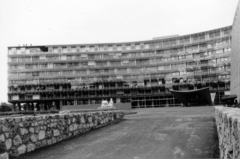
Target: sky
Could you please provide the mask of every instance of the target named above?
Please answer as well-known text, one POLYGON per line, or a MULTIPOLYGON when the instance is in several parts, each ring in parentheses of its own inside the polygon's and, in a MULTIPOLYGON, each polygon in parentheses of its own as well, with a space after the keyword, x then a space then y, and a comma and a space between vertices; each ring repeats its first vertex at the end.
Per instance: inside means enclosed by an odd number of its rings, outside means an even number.
POLYGON ((178 34, 183 35, 205 31, 232 25, 238 1, 239 0, 0 0, 0 91, 0 102, 7 102, 7 74, 8 70, 7 63, 7 46, 30 45, 75 44, 96 43, 119 42, 129 42, 134 41, 149 40, 155 37, 158 37, 178 34))

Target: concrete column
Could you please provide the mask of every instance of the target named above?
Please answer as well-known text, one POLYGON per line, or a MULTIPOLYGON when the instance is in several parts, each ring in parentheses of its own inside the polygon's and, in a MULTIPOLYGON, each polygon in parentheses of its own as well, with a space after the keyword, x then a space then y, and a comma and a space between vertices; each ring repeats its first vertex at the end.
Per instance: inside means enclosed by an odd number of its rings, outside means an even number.
POLYGON ((206 34, 205 32, 205 39, 208 40, 209 38, 209 33, 206 34))
POLYGON ((116 98, 116 103, 120 103, 120 98, 116 98))
POLYGON ((13 111, 16 111, 16 103, 13 103, 13 111))
POLYGON ((74 106, 78 105, 77 104, 77 100, 74 100, 74 106))
POLYGON ((39 104, 41 103, 37 102, 36 105, 37 111, 40 111, 40 105, 39 104))
POLYGON ((166 103, 166 107, 169 107, 169 102, 167 98, 166 103))
POLYGON ((31 103, 32 107, 32 111, 34 111, 35 106, 33 102, 31 103))
POLYGON ((18 108, 20 112, 21 110, 21 105, 22 104, 18 103, 18 108))
POLYGON ((64 101, 60 100, 59 103, 60 110, 64 109, 63 108, 63 103, 62 102, 64 101))

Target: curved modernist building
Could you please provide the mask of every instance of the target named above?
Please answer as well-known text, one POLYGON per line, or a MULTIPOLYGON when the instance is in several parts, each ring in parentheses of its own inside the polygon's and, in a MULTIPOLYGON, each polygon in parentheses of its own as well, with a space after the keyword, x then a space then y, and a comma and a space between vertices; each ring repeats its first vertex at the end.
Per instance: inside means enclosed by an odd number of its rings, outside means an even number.
MULTIPOLYGON (((100 105, 102 100, 110 100, 111 97, 114 103, 119 106, 123 103, 134 108, 177 106, 182 105, 169 90, 192 90, 209 87, 211 93, 212 101, 216 104, 220 104, 220 97, 229 92, 230 80, 231 26, 183 36, 171 36, 145 41, 115 43, 93 44, 61 45, 8 47, 8 60, 9 102, 13 103, 16 109, 21 109, 21 103, 26 103, 24 109, 48 109, 55 106, 57 109, 84 108, 89 108, 94 105, 100 105)), ((194 99, 192 101, 191 105, 195 105, 194 99)))

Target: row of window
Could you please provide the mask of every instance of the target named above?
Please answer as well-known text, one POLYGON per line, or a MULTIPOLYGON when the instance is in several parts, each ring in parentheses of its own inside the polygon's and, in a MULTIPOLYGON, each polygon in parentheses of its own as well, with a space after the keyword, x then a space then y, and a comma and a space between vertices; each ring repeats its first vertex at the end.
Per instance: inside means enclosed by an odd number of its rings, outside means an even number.
MULTIPOLYGON (((76 68, 95 67, 105 67, 110 66, 108 67, 115 66, 137 66, 153 64, 158 64, 162 62, 166 62, 166 59, 169 61, 179 60, 174 57, 170 57, 172 58, 160 58, 150 59, 133 60, 113 61, 107 61, 97 62, 93 61, 83 62, 60 63, 36 64, 20 64, 10 65, 9 68, 11 70, 38 69, 43 69, 62 68, 76 68)), ((229 62, 231 59, 231 57, 220 57, 222 58, 218 58, 209 60, 202 60, 200 61, 200 65, 206 65, 214 63, 229 62)), ((151 68, 170 68, 179 67, 181 66, 179 65, 184 65, 180 67, 184 67, 191 65, 196 65, 196 60, 195 61, 182 64, 169 64, 162 66, 148 67, 151 68)), ((200 56, 196 56, 192 57, 191 55, 183 55, 181 56, 177 56, 181 59, 180 60, 185 59, 197 59, 202 57, 200 56)), ((107 69, 105 70, 109 70, 111 69, 107 69)), ((123 69, 128 69, 126 68, 125 68, 123 69)))
POLYGON ((175 76, 188 75, 193 75, 205 73, 210 73, 216 71, 230 71, 230 67, 229 65, 225 66, 221 66, 208 68, 202 69, 198 68, 198 70, 195 69, 191 67, 187 68, 185 64, 179 64, 177 65, 173 65, 171 69, 169 66, 167 66, 149 67, 137 68, 133 68, 129 69, 129 68, 110 69, 106 69, 86 70, 79 70, 73 71, 74 70, 61 71, 42 71, 36 72, 38 71, 32 72, 15 72, 9 73, 10 78, 11 77, 35 77, 54 76, 58 76, 85 75, 95 75, 110 74, 114 74, 119 73, 117 74, 128 73, 137 73, 156 72, 164 70, 176 69, 180 71, 176 72, 175 72, 171 75, 175 76))
MULTIPOLYGON (((184 37, 180 37, 178 40, 175 38, 171 39, 167 39, 160 41, 154 41, 150 43, 127 44, 105 45, 82 46, 69 46, 63 47, 65 46, 53 47, 43 47, 45 46, 39 47, 33 47, 29 48, 25 47, 15 48, 10 48, 8 52, 9 52, 10 55, 15 54, 29 54, 34 53, 32 54, 41 53, 65 53, 86 52, 107 51, 118 51, 129 50, 150 49, 168 47, 180 45, 189 44, 192 42, 195 42, 207 40, 204 34, 204 36, 193 36, 191 39, 191 36, 184 37)), ((218 38, 222 37, 220 31, 216 33, 210 33, 208 38, 209 40, 218 38)), ((217 41, 215 45, 216 46, 224 44, 229 44, 230 40, 228 39, 224 39, 217 41)), ((229 36, 229 32, 225 33, 227 34, 223 34, 223 37, 228 36, 229 36)))
MULTIPOLYGON (((118 63, 119 62, 123 64, 126 63, 131 63, 135 61, 136 61, 136 63, 140 62, 140 64, 142 60, 148 60, 146 59, 139 59, 133 60, 127 59, 120 61, 116 60, 120 57, 109 58, 109 54, 107 55, 102 55, 100 54, 96 59, 94 54, 94 58, 89 55, 85 54, 83 57, 83 53, 82 55, 62 55, 42 56, 35 56, 15 57, 9 57, 9 62, 29 62, 46 61, 50 61, 79 60, 87 60, 106 59, 117 59, 113 61, 108 62, 110 63, 114 63, 114 62, 118 63)), ((184 59, 189 59, 193 58, 193 59, 206 57, 218 54, 229 53, 231 52, 231 48, 224 48, 216 50, 215 50, 197 53, 184 55, 170 55, 163 57, 161 54, 161 57, 150 58, 149 61, 151 63, 160 62, 164 62, 176 60, 176 61, 184 59)), ((98 63, 107 63, 107 61, 88 61, 90 62, 85 62, 87 66, 88 65, 95 65, 98 63)), ((156 53, 154 52, 149 52, 148 56, 142 56, 143 53, 139 53, 134 56, 136 57, 146 57, 153 56, 149 53, 156 53)), ((123 55, 125 56, 121 56, 125 58, 132 57, 123 55)), ((156 56, 159 54, 153 54, 156 56)), ((129 55, 130 53, 126 54, 129 55)), ((83 64, 84 66, 84 61, 83 64)))
MULTIPOLYGON (((163 79, 166 79, 166 81, 170 81, 173 79, 171 78, 166 78, 173 75, 170 73, 167 74, 163 73, 157 73, 155 74, 151 74, 135 75, 131 75, 115 76, 117 75, 112 76, 108 76, 90 77, 77 77, 73 78, 73 77, 64 78, 60 78, 42 79, 25 79, 11 80, 10 79, 9 84, 17 87, 17 85, 31 84, 35 84, 54 83, 70 83, 73 85, 75 85, 79 83, 81 84, 86 83, 84 84, 90 83, 108 81, 119 80, 123 80, 132 79, 133 82, 135 80, 141 82, 148 80, 152 80, 163 81, 163 79)), ((230 75, 229 74, 223 75, 224 74, 219 74, 219 75, 212 77, 204 77, 205 80, 212 80, 212 78, 216 78, 220 80, 228 80, 230 79, 230 75)), ((189 77, 186 79, 193 79, 194 81, 194 78, 189 78, 189 77)), ((201 81, 203 78, 203 76, 201 76, 201 81)))
MULTIPOLYGON (((121 82, 103 83, 105 84, 99 83, 79 84, 74 84, 74 83, 70 85, 60 85, 62 84, 56 85, 42 85, 24 86, 26 87, 18 86, 10 86, 9 88, 9 92, 13 92, 36 91, 43 91, 62 90, 77 89, 86 88, 90 88, 101 89, 110 88, 129 87, 136 87, 140 86, 145 87, 150 87, 161 86, 165 84, 169 85, 181 83, 192 83, 206 81, 214 81, 219 80, 223 81, 227 80, 229 75, 225 75, 223 76, 213 77, 206 79, 201 79, 189 78, 190 79, 183 78, 175 78, 171 80, 157 79, 153 79, 141 81, 131 81, 121 82)), ((116 91, 120 92, 123 90, 118 90, 116 91)))

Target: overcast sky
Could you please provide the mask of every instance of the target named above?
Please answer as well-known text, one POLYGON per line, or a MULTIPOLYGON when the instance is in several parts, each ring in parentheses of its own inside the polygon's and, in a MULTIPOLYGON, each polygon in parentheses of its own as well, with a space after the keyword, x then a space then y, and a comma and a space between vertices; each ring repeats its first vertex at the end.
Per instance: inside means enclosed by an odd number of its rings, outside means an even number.
POLYGON ((146 40, 150 40, 154 37, 158 37, 177 34, 182 35, 200 32, 227 26, 232 25, 238 0, 0 0, 0 72, 1 76, 0 89, 0 102, 7 102, 7 46, 16 46, 26 44, 31 45, 70 44, 91 43, 122 42, 146 40))

